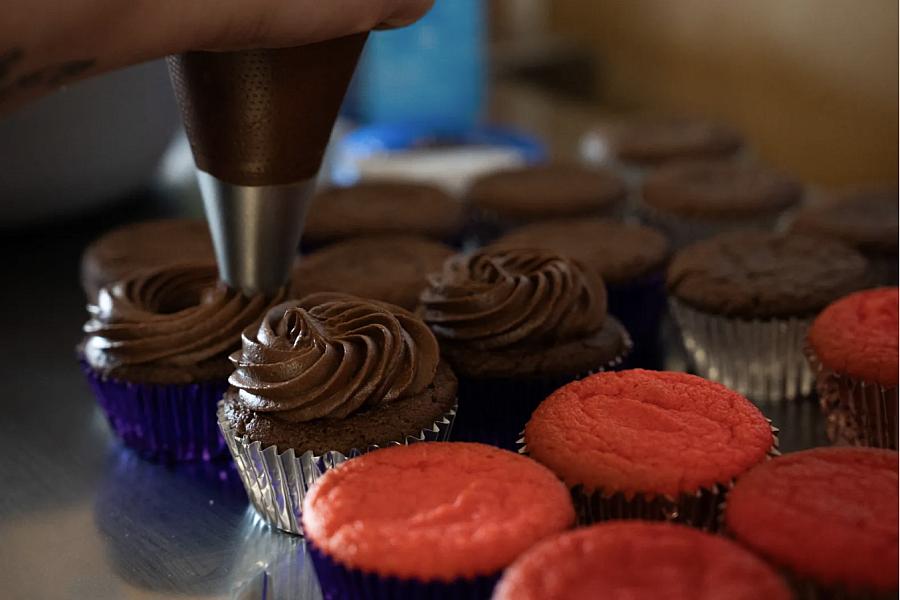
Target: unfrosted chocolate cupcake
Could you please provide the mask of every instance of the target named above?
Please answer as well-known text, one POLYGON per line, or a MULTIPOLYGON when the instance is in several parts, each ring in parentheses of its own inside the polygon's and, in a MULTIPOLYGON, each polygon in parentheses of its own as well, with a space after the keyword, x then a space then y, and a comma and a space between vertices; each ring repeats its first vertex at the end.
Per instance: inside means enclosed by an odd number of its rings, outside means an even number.
POLYGON ((616 176, 605 171, 594 171, 567 164, 552 164, 495 172, 479 179, 472 184, 468 196, 473 214, 473 230, 478 242, 487 243, 502 234, 525 224, 557 218, 605 216, 619 216, 626 196, 625 184, 616 176))
POLYGON ((839 243, 809 236, 756 233, 732 233, 718 236, 695 244, 678 253, 668 269, 667 282, 674 316, 681 330, 683 340, 699 374, 729 387, 754 400, 792 399, 811 393, 813 378, 803 354, 806 332, 814 317, 831 302, 851 292, 867 287, 872 282, 871 271, 865 258, 854 249, 839 243))
POLYGON ((171 460, 209 459, 225 450, 216 426, 216 404, 227 387, 226 381, 233 369, 228 357, 240 344, 241 331, 260 320, 270 306, 284 300, 287 291, 282 290, 271 301, 261 296, 247 298, 221 284, 214 264, 185 264, 138 272, 108 288, 101 289, 97 305, 89 307, 92 317, 84 327, 86 335, 78 350, 86 375, 114 431, 126 444, 148 455, 171 460))
POLYGON ((667 165, 653 172, 647 179, 642 188, 640 210, 642 219, 666 232, 677 248, 727 231, 772 231, 783 214, 802 200, 803 188, 797 181, 788 176, 757 165, 701 161, 667 165))
POLYGON ((676 116, 645 115, 613 120, 599 126, 587 133, 581 141, 582 156, 586 161, 600 165, 637 166, 656 166, 673 161, 693 159, 725 159, 733 157, 743 148, 744 142, 742 135, 730 125, 696 117, 676 116))
POLYGON ((379 181, 362 183, 347 188, 333 188, 317 195, 312 202, 306 221, 302 240, 303 250, 310 251, 338 241, 362 236, 412 234, 455 245, 460 244, 466 219, 465 205, 436 187, 416 183, 379 181))
POLYGON ((608 294, 609 312, 623 323, 634 341, 636 355, 654 347, 658 339, 660 324, 666 308, 665 285, 665 268, 670 257, 670 246, 664 235, 649 227, 619 223, 602 219, 559 219, 525 226, 499 239, 497 245, 525 248, 545 248, 570 256, 596 271, 604 280, 608 294))
POLYGON ((460 440, 490 443, 511 449, 533 409, 551 390, 594 371, 619 368, 631 348, 631 340, 621 324, 607 313, 606 291, 601 277, 577 261, 552 251, 491 246, 469 254, 459 254, 447 260, 442 271, 430 277, 429 287, 421 294, 424 318, 440 342, 441 352, 459 376, 462 411, 453 434, 460 440))
POLYGON ((342 292, 365 298, 387 302, 409 310, 415 310, 421 292, 427 285, 427 275, 440 270, 443 263, 455 251, 447 245, 418 236, 399 235, 395 236, 371 236, 342 241, 302 258, 294 270, 292 296, 299 297, 318 292, 342 292))
POLYGON ((852 246, 864 254, 872 263, 881 284, 896 286, 898 279, 898 222, 900 218, 898 188, 862 188, 828 195, 820 202, 803 207, 798 211, 791 231, 834 239, 852 246))
POLYGON ((113 229, 90 244, 83 253, 81 264, 81 278, 82 286, 90 302, 96 302, 101 288, 130 275, 137 270, 160 267, 189 262, 215 262, 215 256, 209 230, 205 221, 198 219, 172 219, 135 223, 113 229))
POLYGON ((230 357, 236 368, 229 380, 231 385, 219 407, 219 423, 254 506, 266 520, 280 528, 299 533, 301 506, 307 489, 323 471, 361 453, 385 446, 446 438, 456 408, 457 382, 452 370, 440 358, 437 341, 426 325, 412 314, 396 306, 341 294, 313 294, 301 300, 285 302, 271 309, 259 326, 250 327, 243 333, 243 348, 230 357))

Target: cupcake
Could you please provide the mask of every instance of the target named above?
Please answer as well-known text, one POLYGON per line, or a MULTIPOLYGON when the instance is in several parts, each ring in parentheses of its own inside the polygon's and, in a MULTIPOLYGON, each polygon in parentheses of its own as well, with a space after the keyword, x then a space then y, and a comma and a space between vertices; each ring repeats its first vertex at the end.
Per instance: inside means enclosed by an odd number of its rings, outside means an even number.
POLYGON ((533 544, 569 528, 575 519, 567 490, 552 473, 540 465, 514 453, 479 444, 449 443, 428 443, 386 449, 360 457, 326 473, 305 498, 303 514, 303 528, 325 598, 385 600, 397 598, 415 598, 487 600, 500 573, 533 544))
POLYGON ((686 527, 664 523, 619 522, 597 525, 562 534, 540 542, 514 562, 504 573, 494 593, 493 600, 590 600, 598 598, 626 598, 633 600, 792 600, 793 596, 776 571, 740 546, 721 537, 686 527))
POLYGON ((820 448, 786 455, 756 468, 738 481, 728 498, 723 520, 729 535, 784 572, 795 588, 798 598, 811 600, 845 598, 849 600, 898 598, 898 454, 894 451, 858 448, 820 448))
POLYGON ((695 159, 730 160, 738 156, 744 147, 744 141, 740 133, 729 125, 700 118, 681 116, 648 116, 644 115, 610 121, 595 128, 584 135, 580 143, 582 159, 589 164, 607 168, 622 174, 633 188, 638 188, 650 170, 670 162, 695 159))
POLYGON ((447 260, 442 271, 429 278, 429 286, 421 295, 424 318, 440 342, 442 356, 450 363, 459 378, 460 415, 454 429, 454 439, 488 443, 513 450, 525 421, 543 398, 558 386, 600 370, 620 368, 632 345, 629 336, 621 324, 607 313, 606 293, 603 281, 593 270, 566 256, 552 251, 492 246, 470 254, 459 254, 447 260))
POLYGON ((816 385, 822 408, 828 416, 828 436, 837 443, 898 449, 898 417, 898 330, 900 295, 897 287, 857 292, 830 304, 814 321, 808 333, 806 351, 816 378, 816 385))
POLYGON ((235 369, 229 380, 230 386, 219 406, 219 423, 251 501, 263 518, 283 530, 299 533, 302 503, 309 487, 329 468, 362 453, 386 446, 446 438, 456 407, 457 384, 452 370, 440 359, 437 341, 422 321, 400 307, 342 294, 322 294, 274 306, 258 326, 247 327, 242 336, 243 348, 231 356, 235 369))
POLYGON ((308 252, 338 241, 363 236, 379 235, 390 236, 401 234, 413 234, 454 245, 460 245, 466 218, 466 210, 463 204, 436 187, 410 182, 374 181, 343 188, 333 188, 314 196, 306 221, 302 241, 303 250, 308 252))
POLYGON ((650 228, 636 225, 623 224, 601 219, 561 219, 526 226, 499 239, 496 245, 529 248, 545 248, 570 256, 598 273, 605 281, 608 297, 608 311, 626 327, 635 345, 635 356, 645 357, 658 346, 660 325, 666 309, 665 280, 665 268, 670 257, 670 248, 665 236, 650 228))
POLYGON ((742 230, 759 231, 773 230, 781 217, 800 202, 804 190, 797 181, 785 175, 757 165, 703 161, 695 161, 669 165, 656 170, 648 177, 641 190, 640 212, 642 220, 663 230, 678 249, 697 241, 725 232, 742 230))
POLYGON ((555 472, 571 489, 580 523, 587 524, 614 519, 637 519, 674 521, 709 530, 717 529, 720 506, 734 480, 776 452, 777 443, 768 420, 745 397, 716 383, 689 374, 641 370, 629 370, 612 373, 600 373, 562 387, 540 404, 525 427, 523 452, 555 472))
POLYGON ((396 236, 368 236, 336 243, 313 254, 303 257, 294 270, 292 296, 299 297, 318 292, 339 292, 390 303, 409 310, 415 310, 421 292, 427 285, 427 275, 440 270, 444 261, 454 253, 453 249, 441 243, 418 236, 400 235, 396 236))
POLYGON ((89 306, 92 316, 84 327, 85 337, 78 350, 84 371, 114 432, 125 444, 148 456, 169 460, 210 459, 223 453, 226 448, 216 425, 216 406, 227 386, 227 379, 233 370, 228 355, 240 346, 241 331, 260 320, 270 306, 284 300, 284 289, 269 301, 261 295, 247 299, 219 281, 215 264, 185 264, 138 272, 100 291, 97 305, 89 306))
POLYGON ((469 189, 468 198, 472 213, 471 235, 478 243, 485 244, 506 232, 526 224, 555 218, 603 216, 620 216, 627 193, 624 184, 616 175, 602 171, 594 171, 567 164, 552 164, 494 172, 475 181, 469 189))
POLYGON ((866 287, 872 280, 866 259, 856 251, 840 243, 807 236, 758 233, 731 233, 694 244, 676 255, 668 269, 667 282, 673 315, 697 373, 727 386, 754 400, 763 401, 791 400, 812 393, 813 377, 803 353, 806 332, 814 317, 831 302, 849 293, 866 287))
POLYGON ((879 282, 885 285, 897 285, 898 277, 898 204, 898 192, 896 188, 866 188, 846 191, 828 196, 821 202, 809 205, 799 210, 793 223, 792 230, 800 233, 816 235, 838 240, 854 247, 868 258, 875 268, 879 282))
POLYGON ((215 262, 215 256, 209 230, 205 221, 198 219, 172 219, 135 223, 113 229, 90 244, 84 251, 81 262, 81 283, 90 303, 97 303, 100 289, 129 276, 136 270, 168 266, 188 262, 215 262))

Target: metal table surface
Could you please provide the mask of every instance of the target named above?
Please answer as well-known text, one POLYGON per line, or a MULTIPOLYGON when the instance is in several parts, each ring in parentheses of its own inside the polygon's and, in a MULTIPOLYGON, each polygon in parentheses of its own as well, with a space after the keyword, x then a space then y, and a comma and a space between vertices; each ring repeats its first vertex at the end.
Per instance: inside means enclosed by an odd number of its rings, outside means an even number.
MULTIPOLYGON (((0 483, 0 599, 33 600, 116 600, 162 598, 197 599, 240 598, 321 598, 298 537, 268 530, 256 517, 233 470, 224 465, 186 465, 172 468, 144 460, 116 444, 75 360, 74 353, 86 315, 77 273, 81 251, 92 238, 116 223, 148 216, 147 205, 140 202, 103 218, 95 215, 20 230, 0 231, 0 281, 5 282, 0 301, 0 314, 4 314, 4 338, 0 351, 3 435, 0 439, 0 483)), ((811 401, 761 407, 780 429, 783 452, 826 443, 817 407, 811 401)))

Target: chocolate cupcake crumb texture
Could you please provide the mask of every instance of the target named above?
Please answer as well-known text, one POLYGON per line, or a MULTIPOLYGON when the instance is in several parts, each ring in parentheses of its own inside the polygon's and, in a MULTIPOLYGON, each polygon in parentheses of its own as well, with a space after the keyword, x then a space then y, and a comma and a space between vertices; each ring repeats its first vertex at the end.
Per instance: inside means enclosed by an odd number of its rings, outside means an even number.
POLYGON ((671 295, 694 309, 723 316, 747 319, 806 317, 815 315, 831 302, 854 291, 867 287, 871 281, 871 275, 866 259, 856 251, 840 243, 808 236, 755 233, 734 233, 723 235, 694 244, 677 254, 668 270, 667 283, 671 295))

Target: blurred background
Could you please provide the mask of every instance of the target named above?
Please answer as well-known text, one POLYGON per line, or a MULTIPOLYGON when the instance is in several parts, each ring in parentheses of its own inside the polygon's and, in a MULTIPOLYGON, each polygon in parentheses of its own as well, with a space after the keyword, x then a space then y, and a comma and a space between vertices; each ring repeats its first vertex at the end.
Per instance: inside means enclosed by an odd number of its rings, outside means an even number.
MULTIPOLYGON (((471 136, 476 124, 500 124, 510 128, 487 136, 496 145, 559 159, 578 159, 580 136, 605 115, 639 111, 694 114, 729 122, 744 132, 757 158, 818 187, 894 183, 898 176, 898 6, 896 2, 823 0, 720 2, 709 0, 637 0, 629 3, 586 0, 438 0, 426 19, 405 30, 372 33, 336 131, 322 182, 350 183, 368 169, 392 174, 397 168, 433 175, 434 163, 374 164, 359 160, 375 146, 395 149, 421 143, 423 137, 471 136), (348 147, 339 148, 343 136, 361 126, 388 127, 350 140, 348 147)), ((199 212, 190 154, 182 134, 164 63, 147 64, 78 84, 0 120, 0 196, 18 200, 0 203, 0 223, 9 225, 116 203, 147 187, 180 191, 164 197, 199 212)), ((456 181, 473 168, 471 159, 440 154, 444 176, 456 181)), ((482 170, 516 161, 498 150, 478 158, 482 170)))

